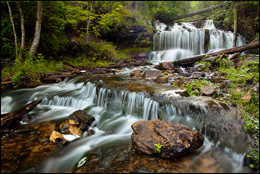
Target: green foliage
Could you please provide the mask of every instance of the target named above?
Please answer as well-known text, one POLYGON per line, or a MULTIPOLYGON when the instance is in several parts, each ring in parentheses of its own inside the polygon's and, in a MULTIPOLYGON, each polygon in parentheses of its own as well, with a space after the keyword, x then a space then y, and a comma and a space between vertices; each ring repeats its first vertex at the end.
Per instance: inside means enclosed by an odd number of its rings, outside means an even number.
POLYGON ((29 56, 29 52, 28 54, 27 52, 25 62, 17 62, 12 66, 6 67, 1 70, 1 73, 15 82, 16 82, 14 87, 18 87, 21 83, 21 80, 27 78, 29 79, 29 83, 32 85, 36 85, 40 84, 40 78, 42 73, 46 72, 61 71, 62 67, 62 63, 60 62, 47 61, 42 54, 37 54, 37 55, 33 57, 29 56))
MULTIPOLYGON (((259 170, 259 149, 250 148, 250 154, 249 154, 246 156, 250 158, 255 162, 252 164, 250 164, 250 167, 254 169, 259 170)), ((259 144, 255 144, 258 146, 259 148, 259 144)))
POLYGON ((123 7, 122 5, 118 5, 114 11, 113 9, 111 13, 109 13, 98 15, 97 15, 95 19, 97 20, 96 23, 95 25, 95 23, 91 25, 92 27, 92 32, 95 33, 96 36, 101 36, 101 33, 104 34, 111 32, 112 29, 116 31, 119 29, 119 26, 124 25, 125 25, 126 21, 125 20, 125 16, 127 16, 127 12, 126 11, 123 7))
POLYGON ((154 145, 158 148, 156 150, 160 153, 161 153, 161 149, 163 145, 157 144, 154 145))

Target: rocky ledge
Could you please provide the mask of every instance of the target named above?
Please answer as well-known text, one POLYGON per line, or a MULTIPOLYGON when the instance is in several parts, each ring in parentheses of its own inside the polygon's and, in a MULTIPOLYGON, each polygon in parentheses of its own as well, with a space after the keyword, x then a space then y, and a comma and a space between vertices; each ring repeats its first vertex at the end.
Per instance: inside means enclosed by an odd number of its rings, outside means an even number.
POLYGON ((194 151, 203 145, 204 138, 202 134, 200 134, 197 130, 193 130, 184 125, 177 123, 170 123, 164 120, 162 121, 158 119, 151 119, 153 120, 146 121, 142 120, 134 123, 131 126, 134 131, 131 136, 132 142, 132 146, 133 150, 141 154, 153 156, 158 156, 164 158, 171 158, 175 159, 183 156, 194 151))

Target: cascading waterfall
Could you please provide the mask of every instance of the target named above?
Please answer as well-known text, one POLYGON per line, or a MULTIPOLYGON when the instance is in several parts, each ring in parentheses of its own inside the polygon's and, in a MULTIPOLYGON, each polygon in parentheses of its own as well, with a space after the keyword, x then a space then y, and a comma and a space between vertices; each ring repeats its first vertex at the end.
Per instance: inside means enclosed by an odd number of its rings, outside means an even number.
MULTIPOLYGON (((201 28, 197 28, 191 23, 186 22, 182 22, 179 24, 175 23, 172 27, 169 27, 169 31, 164 31, 165 27, 156 27, 159 31, 153 35, 153 50, 149 56, 149 60, 153 63, 157 63, 169 61, 173 61, 181 59, 190 57, 196 55, 213 52, 223 49, 232 48, 234 36, 232 32, 228 31, 217 30, 214 25, 213 20, 207 20, 203 23, 201 28)), ((237 42, 236 46, 241 46, 245 44, 245 38, 238 34, 237 38, 237 42)))

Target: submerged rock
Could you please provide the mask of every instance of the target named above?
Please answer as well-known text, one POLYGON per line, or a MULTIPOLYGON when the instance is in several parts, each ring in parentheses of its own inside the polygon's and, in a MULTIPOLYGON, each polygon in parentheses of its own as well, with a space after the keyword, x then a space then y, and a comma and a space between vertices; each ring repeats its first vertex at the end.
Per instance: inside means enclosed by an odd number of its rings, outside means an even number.
POLYGON ((133 150, 141 154, 149 155, 154 156, 159 156, 163 158, 173 158, 175 159, 180 157, 197 149, 203 145, 204 137, 198 131, 194 131, 184 125, 177 123, 170 123, 166 121, 162 121, 158 119, 153 119, 148 121, 138 121, 131 125, 133 132, 131 136, 132 140, 132 144, 133 150))

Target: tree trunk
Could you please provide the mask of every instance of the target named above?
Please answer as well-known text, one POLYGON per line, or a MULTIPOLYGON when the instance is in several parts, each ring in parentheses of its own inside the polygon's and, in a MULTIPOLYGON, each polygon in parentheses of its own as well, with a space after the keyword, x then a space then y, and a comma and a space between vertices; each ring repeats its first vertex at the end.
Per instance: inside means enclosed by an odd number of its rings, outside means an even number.
POLYGON ((220 7, 223 6, 223 3, 221 4, 210 7, 202 9, 201 10, 186 14, 178 16, 177 15, 174 19, 173 17, 173 20, 176 20, 189 17, 201 14, 215 9, 220 7))
POLYGON ((13 20, 12 12, 8 1, 6 2, 8 7, 10 19, 12 25, 14 37, 15 47, 16 60, 20 61, 18 57, 18 50, 17 41, 17 37, 15 29, 15 26, 13 20))
POLYGON ((20 120, 22 116, 28 113, 33 109, 40 103, 42 102, 42 99, 38 99, 40 100, 36 100, 16 110, 12 112, 4 114, 1 114, 1 129, 4 129, 9 128, 15 124, 19 121, 19 118, 20 120))
POLYGON ((233 2, 233 9, 234 23, 234 34, 233 43, 233 47, 236 47, 237 35, 237 22, 238 24, 237 17, 237 8, 235 2, 233 2))
POLYGON ((43 9, 42 5, 43 5, 41 1, 38 1, 37 4, 37 12, 36 17, 35 32, 33 41, 29 51, 31 56, 34 56, 36 54, 37 48, 39 44, 40 38, 41 29, 42 13, 42 9, 43 9))
POLYGON ((92 2, 90 5, 89 15, 88 16, 87 27, 86 40, 86 45, 88 41, 89 30, 90 20, 91 11, 92 7, 92 2))
POLYGON ((134 16, 137 21, 137 13, 138 5, 138 1, 135 1, 135 9, 134 16))
POLYGON ((208 55, 215 56, 216 56, 220 54, 232 54, 238 52, 243 52, 243 51, 258 47, 259 47, 259 39, 258 41, 250 42, 252 43, 248 44, 238 47, 222 50, 221 51, 207 54, 199 55, 192 57, 178 60, 172 63, 175 65, 185 65, 192 64, 204 58, 206 58, 204 57, 208 55))
POLYGON ((19 13, 20 11, 21 23, 21 50, 19 52, 19 56, 18 54, 19 60, 22 60, 22 54, 25 44, 25 34, 24 19, 24 15, 22 11, 21 4, 20 6, 20 1, 16 1, 18 7, 19 13))

